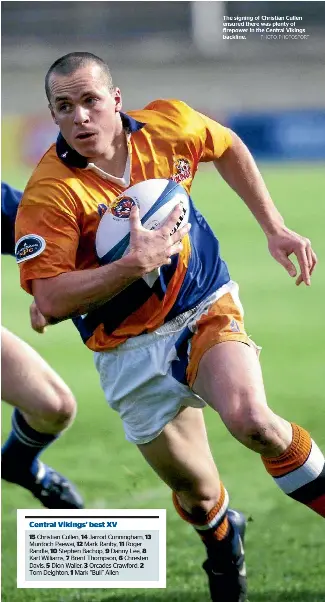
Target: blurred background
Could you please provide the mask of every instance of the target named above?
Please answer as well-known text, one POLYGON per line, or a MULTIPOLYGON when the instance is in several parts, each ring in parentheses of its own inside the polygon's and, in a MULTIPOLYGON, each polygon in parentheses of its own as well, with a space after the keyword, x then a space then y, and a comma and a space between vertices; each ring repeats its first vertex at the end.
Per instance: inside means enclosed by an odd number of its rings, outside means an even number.
MULTIPOLYGON (((78 50, 91 51, 109 62, 115 84, 122 89, 125 110, 141 108, 157 97, 178 98, 234 129, 244 139, 257 161, 271 193, 288 226, 311 239, 319 260, 311 288, 299 287, 270 256, 264 236, 244 204, 209 165, 198 172, 192 190, 193 199, 218 236, 233 279, 239 281, 247 332, 263 348, 261 359, 267 395, 274 411, 308 429, 320 447, 325 451, 324 405, 325 181, 325 2, 118 2, 5 2, 1 2, 2 20, 2 179, 19 188, 24 186, 34 166, 58 134, 49 114, 44 91, 44 77, 50 65, 63 54, 78 50), (298 26, 307 29, 308 40, 261 40, 257 34, 245 40, 223 40, 223 16, 302 16, 298 26)), ((3 536, 3 602, 163 602, 208 602, 207 584, 198 564, 204 557, 202 544, 174 513, 169 490, 155 476, 133 446, 125 442, 120 420, 106 405, 89 351, 83 346, 71 322, 63 322, 39 336, 30 329, 28 308, 32 298, 20 289, 18 269, 12 257, 2 258, 2 323, 32 345, 61 374, 76 395, 79 410, 74 425, 44 455, 44 460, 78 484, 88 508, 167 508, 168 591, 96 590, 16 590, 16 508, 32 508, 38 505, 27 491, 4 483, 2 490, 3 536)), ((212 409, 204 410, 211 446, 233 507, 241 509, 250 519, 247 537, 247 560, 250 582, 249 602, 324 602, 325 582, 324 568, 325 548, 324 527, 317 516, 280 493, 266 473, 259 458, 233 440, 212 409)), ((3 438, 10 430, 11 409, 3 403, 3 438)))
POLYGON ((258 158, 273 159, 317 159, 325 157, 325 2, 167 2, 114 2, 15 2, 5 1, 1 3, 2 17, 2 79, 3 177, 10 178, 13 166, 19 162, 24 178, 55 136, 57 132, 48 115, 43 83, 45 74, 52 62, 67 52, 84 49, 99 55, 110 64, 115 84, 122 89, 125 109, 141 108, 155 97, 177 97, 229 125, 241 135, 258 158), (223 16, 249 15, 284 16, 295 14, 303 19, 297 26, 305 27, 310 37, 306 40, 261 40, 257 33, 244 40, 224 40, 222 36, 223 16))

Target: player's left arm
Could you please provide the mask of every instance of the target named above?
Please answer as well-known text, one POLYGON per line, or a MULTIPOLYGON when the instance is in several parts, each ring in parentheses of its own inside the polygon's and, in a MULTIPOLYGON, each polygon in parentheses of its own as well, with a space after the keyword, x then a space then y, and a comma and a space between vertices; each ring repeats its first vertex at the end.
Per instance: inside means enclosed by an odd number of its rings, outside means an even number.
MULTIPOLYGON (((15 257, 15 220, 19 204, 23 195, 23 192, 14 188, 5 182, 1 182, 1 227, 2 231, 1 242, 1 254, 9 254, 15 257)), ((43 334, 46 330, 48 323, 46 319, 41 313, 37 307, 34 300, 29 309, 31 327, 37 332, 43 334)))
POLYGON ((214 160, 214 164, 220 174, 228 184, 243 200, 253 214, 263 230, 268 240, 268 247, 271 254, 286 269, 290 276, 297 277, 297 271, 289 256, 293 253, 297 258, 301 270, 296 280, 297 286, 303 282, 309 286, 311 275, 317 263, 317 257, 311 246, 310 240, 287 228, 282 217, 273 202, 260 172, 251 154, 246 146, 234 132, 230 131, 232 143, 219 158, 214 160))

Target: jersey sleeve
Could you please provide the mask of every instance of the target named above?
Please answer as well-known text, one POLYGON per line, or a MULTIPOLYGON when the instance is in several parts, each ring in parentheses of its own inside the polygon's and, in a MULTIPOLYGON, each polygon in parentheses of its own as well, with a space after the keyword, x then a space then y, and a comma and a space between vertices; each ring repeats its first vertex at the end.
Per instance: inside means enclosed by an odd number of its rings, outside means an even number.
POLYGON ((226 127, 201 113, 197 113, 203 124, 202 132, 201 133, 203 146, 203 150, 200 161, 205 162, 213 161, 221 157, 226 150, 231 147, 232 141, 230 130, 226 127))
POLYGON ((27 187, 17 213, 15 228, 16 245, 15 250, 16 261, 19 265, 21 285, 28 293, 32 294, 32 283, 33 279, 54 277, 62 273, 75 270, 75 265, 80 233, 78 223, 78 215, 76 203, 74 197, 65 185, 59 182, 41 181, 27 187))
POLYGON ((178 136, 179 140, 187 141, 188 146, 194 144, 196 157, 198 162, 209 162, 217 159, 232 145, 232 139, 230 130, 212 119, 194 109, 182 101, 174 99, 158 99, 147 105, 146 109, 152 110, 163 113, 167 121, 173 122, 174 126, 174 134, 178 136))

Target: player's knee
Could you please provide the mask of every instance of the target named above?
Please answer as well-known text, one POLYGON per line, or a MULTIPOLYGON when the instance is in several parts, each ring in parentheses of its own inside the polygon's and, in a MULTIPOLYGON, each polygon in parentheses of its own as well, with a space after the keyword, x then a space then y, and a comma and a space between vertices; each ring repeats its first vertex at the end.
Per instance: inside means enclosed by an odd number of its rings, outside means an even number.
POLYGON ((177 495, 183 508, 193 516, 197 521, 203 520, 207 513, 217 504, 220 493, 217 485, 209 484, 203 485, 185 489, 187 490, 181 489, 175 492, 177 495))
POLYGON ((261 402, 253 391, 243 391, 234 404, 229 404, 229 408, 225 411, 222 417, 229 431, 238 439, 246 443, 253 441, 260 442, 268 439, 268 432, 269 414, 271 417, 271 412, 268 407, 261 402))
POLYGON ((48 403, 42 410, 42 419, 52 425, 52 427, 58 430, 62 430, 68 427, 73 420, 76 412, 76 401, 70 389, 66 386, 57 385, 52 387, 51 394, 50 392, 48 403))

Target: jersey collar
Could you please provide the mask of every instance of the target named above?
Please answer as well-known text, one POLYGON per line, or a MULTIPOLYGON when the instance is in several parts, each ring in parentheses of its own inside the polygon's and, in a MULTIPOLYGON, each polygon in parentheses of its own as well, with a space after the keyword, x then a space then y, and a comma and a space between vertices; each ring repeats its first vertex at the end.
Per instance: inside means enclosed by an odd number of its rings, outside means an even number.
MULTIPOLYGON (((59 133, 56 143, 56 152, 59 159, 64 163, 70 167, 86 168, 88 164, 88 159, 80 154, 75 150, 71 148, 63 137, 61 133, 59 133)), ((120 112, 123 128, 130 133, 136 132, 146 125, 145 123, 136 120, 126 113, 120 112)))

